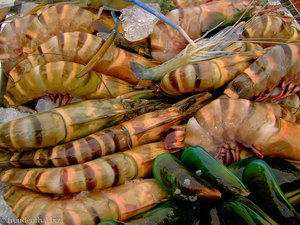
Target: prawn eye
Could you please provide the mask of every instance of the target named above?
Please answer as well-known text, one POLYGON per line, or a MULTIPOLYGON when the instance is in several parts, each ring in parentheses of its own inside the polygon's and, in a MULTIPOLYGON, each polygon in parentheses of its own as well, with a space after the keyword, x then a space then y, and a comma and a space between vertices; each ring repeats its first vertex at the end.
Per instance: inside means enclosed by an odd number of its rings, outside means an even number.
POLYGON ((181 108, 181 110, 182 112, 187 110, 194 102, 195 104, 195 100, 190 99, 187 103, 186 101, 186 105, 185 103, 181 108))
POLYGON ((191 98, 189 102, 191 103, 189 104, 192 104, 196 103, 196 100, 193 98, 192 99, 191 98))

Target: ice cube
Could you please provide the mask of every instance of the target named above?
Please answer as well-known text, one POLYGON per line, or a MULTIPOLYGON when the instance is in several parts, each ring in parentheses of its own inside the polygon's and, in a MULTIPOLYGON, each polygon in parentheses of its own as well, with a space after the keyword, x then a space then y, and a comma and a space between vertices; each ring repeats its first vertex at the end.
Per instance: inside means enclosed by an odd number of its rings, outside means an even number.
MULTIPOLYGON (((138 6, 134 5, 135 6, 125 8, 121 10, 121 14, 120 19, 122 23, 124 31, 125 31, 125 38, 130 41, 136 41, 141 40, 145 38, 150 34, 151 34, 153 30, 155 25, 159 19, 155 16, 149 13, 143 9, 138 6)), ((160 7, 158 3, 149 3, 148 6, 158 12, 160 12, 160 7)))
POLYGON ((20 12, 20 15, 24 15, 28 12, 34 8, 38 6, 38 4, 31 2, 23 2, 22 5, 20 12))
POLYGON ((37 112, 40 112, 38 113, 48 111, 51 109, 55 108, 57 106, 56 103, 53 102, 47 99, 39 99, 37 103, 35 109, 36 107, 37 112))

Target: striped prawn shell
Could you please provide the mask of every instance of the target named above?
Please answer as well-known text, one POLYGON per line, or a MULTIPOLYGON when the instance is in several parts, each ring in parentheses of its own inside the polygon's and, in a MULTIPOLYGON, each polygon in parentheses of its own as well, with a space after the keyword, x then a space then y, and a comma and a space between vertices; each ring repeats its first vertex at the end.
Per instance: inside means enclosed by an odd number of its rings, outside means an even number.
MULTIPOLYGON (((103 220, 112 219, 123 221, 136 215, 152 208, 169 198, 167 194, 161 190, 154 179, 145 179, 143 180, 137 180, 115 187, 100 191, 89 192, 67 197, 52 197, 48 195, 38 193, 28 190, 12 186, 8 189, 4 195, 4 199, 11 208, 18 218, 25 220, 28 218, 37 218, 43 221, 49 221, 44 224, 73 225, 94 225, 103 220)), ((30 225, 40 224, 40 221, 34 220, 30 225)))
MULTIPOLYGON (((82 64, 87 64, 100 48, 104 42, 102 38, 89 33, 81 32, 66 32, 52 37, 47 41, 38 46, 37 50, 33 54, 29 54, 28 57, 21 62, 9 72, 10 77, 15 81, 19 80, 20 76, 36 66, 46 64, 47 62, 66 61, 82 64)), ((93 68, 93 70, 112 76, 116 77, 125 81, 135 84, 139 81, 134 77, 130 69, 130 62, 132 61, 140 64, 147 68, 148 67, 156 66, 158 64, 141 56, 116 47, 112 45, 103 56, 96 64, 93 68)))
MULTIPOLYGON (((173 10, 168 13, 167 17, 182 27, 192 40, 199 38, 206 32, 212 29, 222 22, 226 21, 226 24, 230 23, 234 23, 241 12, 245 11, 249 3, 247 0, 241 1, 235 1, 228 0, 224 1, 219 1, 206 3, 199 6, 173 10)), ((151 53, 153 58, 158 61, 164 62, 176 56, 179 52, 185 48, 188 43, 187 40, 171 27, 163 22, 159 21, 151 34, 151 53)))
POLYGON ((160 87, 163 92, 170 96, 179 96, 190 93, 197 92, 207 91, 216 89, 223 86, 233 79, 247 68, 262 52, 256 52, 256 53, 244 55, 243 54, 237 55, 232 55, 193 64, 189 64, 181 67, 171 72, 164 76, 160 83, 160 87))
POLYGON ((92 71, 78 78, 76 76, 84 67, 83 65, 71 62, 60 61, 56 62, 51 62, 44 65, 34 67, 33 69, 26 73, 16 82, 10 81, 4 98, 9 106, 18 106, 36 98, 42 97, 47 94, 56 94, 71 95, 71 96, 83 99, 106 98, 116 97, 123 94, 131 92, 134 90, 133 85, 120 79, 109 76, 92 71))
POLYGON ((16 166, 26 166, 28 165, 42 167, 48 167, 53 166, 57 167, 83 163, 100 157, 114 153, 117 151, 124 151, 128 149, 131 145, 129 135, 124 127, 120 125, 116 125, 109 128, 107 128, 89 135, 85 137, 49 148, 44 148, 29 152, 22 152, 14 153, 13 157, 11 158, 10 163, 16 166))
POLYGON ((27 37, 26 45, 24 45, 23 51, 27 53, 31 53, 35 51, 38 46, 42 43, 46 41, 51 37, 60 33, 75 31, 80 31, 89 33, 93 33, 95 30, 96 24, 99 19, 97 15, 74 4, 56 4, 44 10, 38 15, 33 19, 26 33, 26 39, 27 37))
POLYGON ((275 45, 272 42, 276 41, 281 43, 284 42, 288 43, 295 41, 300 40, 300 30, 298 29, 290 23, 285 22, 284 18, 282 16, 274 14, 267 15, 263 15, 254 17, 250 20, 244 25, 244 30, 243 35, 246 39, 250 38, 259 41, 260 39, 263 41, 262 45, 266 47, 267 46, 275 45), (269 41, 271 43, 266 43, 269 41))
POLYGON ((299 84, 300 82, 298 75, 300 71, 299 65, 300 61, 300 43, 290 43, 288 44, 277 45, 269 49, 266 53, 259 57, 240 74, 236 78, 231 81, 225 90, 224 93, 231 98, 242 98, 249 99, 260 96, 263 92, 268 90, 272 90, 281 83, 291 84, 289 83, 299 84))
POLYGON ((126 100, 113 98, 111 99, 96 99, 83 101, 55 108, 49 111, 30 115, 22 118, 16 119, 0 125, 0 144, 3 148, 22 149, 40 148, 42 147, 53 146, 83 137, 106 127, 108 127, 124 120, 126 113, 132 112, 134 109, 130 108, 130 106, 126 105, 126 100))
POLYGON ((106 156, 81 164, 63 167, 47 168, 38 168, 24 169, 14 168, 1 172, 0 176, 0 180, 5 183, 16 186, 27 188, 37 192, 57 194, 64 194, 77 193, 83 191, 90 191, 102 189, 122 184, 129 180, 137 178, 142 178, 150 175, 152 162, 157 155, 168 152, 164 147, 163 141, 140 146, 124 152, 116 153, 106 156))
POLYGON ((25 15, 27 16, 18 17, 10 22, 4 26, 2 31, 0 33, 0 59, 2 62, 4 68, 7 73, 20 61, 24 58, 23 51, 23 47, 26 41, 25 36, 27 30, 31 23, 34 18, 34 16, 30 15, 25 15))

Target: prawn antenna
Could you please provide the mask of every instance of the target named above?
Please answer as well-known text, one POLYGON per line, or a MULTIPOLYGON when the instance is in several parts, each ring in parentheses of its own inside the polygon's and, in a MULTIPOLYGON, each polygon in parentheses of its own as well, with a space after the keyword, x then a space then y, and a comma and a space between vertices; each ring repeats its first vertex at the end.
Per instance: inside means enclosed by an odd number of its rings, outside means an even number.
POLYGON ((112 16, 114 20, 114 27, 109 37, 108 38, 98 51, 86 65, 76 76, 76 78, 80 78, 81 77, 85 74, 92 70, 96 63, 101 59, 113 42, 116 36, 118 27, 118 21, 119 21, 115 13, 115 11, 111 11, 112 16))

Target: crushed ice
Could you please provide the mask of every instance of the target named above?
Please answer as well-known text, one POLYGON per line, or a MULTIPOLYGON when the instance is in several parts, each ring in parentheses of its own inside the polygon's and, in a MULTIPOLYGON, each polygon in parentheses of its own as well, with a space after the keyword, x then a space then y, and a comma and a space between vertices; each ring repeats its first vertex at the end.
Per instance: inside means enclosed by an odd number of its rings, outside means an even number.
POLYGON ((187 186, 189 186, 191 182, 191 180, 189 179, 184 179, 184 184, 187 186))
MULTIPOLYGON (((0 182, 0 223, 1 225, 12 224, 17 225, 21 225, 21 224, 13 213, 11 209, 6 203, 3 198, 3 195, 7 188, 7 185, 4 184, 0 182)), ((14 108, 0 108, 0 123, 4 123, 19 118, 29 115, 30 113, 20 111, 14 108)))
POLYGON ((38 112, 43 112, 47 111, 56 107, 56 104, 53 102, 49 100, 45 99, 39 99, 36 105, 36 107, 35 107, 38 112))
POLYGON ((176 188, 174 192, 174 194, 181 194, 181 193, 180 189, 176 188))
MULTIPOLYGON (((54 102, 49 99, 50 98, 45 97, 38 100, 35 109, 36 107, 37 112, 43 112, 48 111, 59 106, 59 105, 58 101, 54 102)), ((73 97, 70 102, 67 103, 69 104, 75 102, 77 102, 81 100, 73 97)), ((65 105, 66 103, 66 98, 63 98, 62 103, 62 105, 65 105)))
POLYGON ((20 118, 26 116, 31 114, 27 112, 23 112, 14 108, 2 108, 1 106, 0 111, 0 123, 5 123, 15 119, 20 118))
POLYGON ((200 170, 198 170, 194 173, 198 176, 201 176, 202 175, 202 171, 200 170))
POLYGON ((197 201, 198 197, 196 196, 189 196, 188 198, 190 202, 194 202, 197 201))
POLYGON ((11 209, 6 203, 3 198, 3 195, 7 189, 7 186, 4 184, 0 182, 0 224, 3 225, 13 225, 11 224, 18 225, 22 225, 18 220, 14 214, 11 209))

